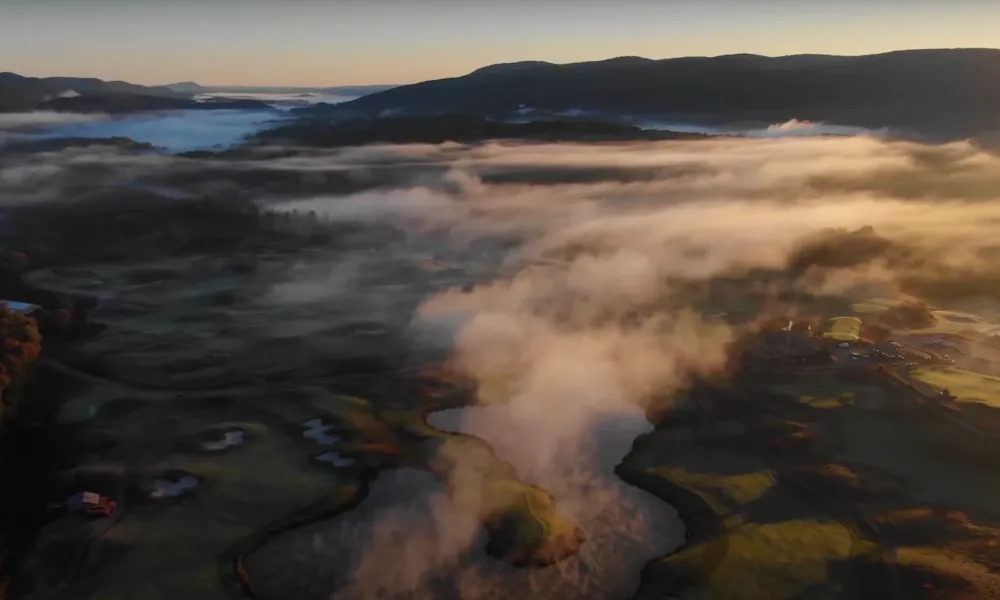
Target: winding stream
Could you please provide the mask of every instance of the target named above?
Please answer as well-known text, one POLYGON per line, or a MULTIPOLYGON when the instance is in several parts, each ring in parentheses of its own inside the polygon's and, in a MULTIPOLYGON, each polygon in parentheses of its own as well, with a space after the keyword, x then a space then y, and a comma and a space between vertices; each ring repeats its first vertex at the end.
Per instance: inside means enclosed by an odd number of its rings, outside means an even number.
POLYGON ((674 509, 649 493, 624 483, 612 471, 628 452, 635 437, 653 428, 641 412, 606 417, 593 427, 586 444, 589 454, 560 469, 540 469, 522 443, 523 430, 503 406, 473 406, 438 411, 428 416, 428 423, 442 431, 479 437, 491 445, 498 457, 511 463, 524 481, 550 490, 560 510, 585 528, 588 537, 579 554, 546 568, 517 568, 492 558, 485 553, 485 535, 473 514, 464 514, 449 500, 443 485, 431 474, 411 468, 383 472, 359 507, 343 515, 279 535, 244 559, 254 595, 261 600, 290 598, 352 600, 379 598, 404 598, 418 600, 505 600, 512 598, 555 600, 565 598, 595 600, 628 598, 636 590, 642 568, 650 560, 669 553, 684 543, 684 528, 674 509))

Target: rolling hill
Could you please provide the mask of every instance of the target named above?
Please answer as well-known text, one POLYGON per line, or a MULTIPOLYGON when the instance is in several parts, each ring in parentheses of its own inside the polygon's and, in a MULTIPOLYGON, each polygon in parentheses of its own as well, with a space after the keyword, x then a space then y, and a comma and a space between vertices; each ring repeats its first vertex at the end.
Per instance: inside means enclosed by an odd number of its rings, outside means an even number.
POLYGON ((384 91, 398 86, 392 85, 369 85, 347 86, 319 87, 277 86, 206 86, 193 82, 179 82, 161 86, 177 92, 192 94, 219 93, 254 94, 296 94, 305 93, 328 94, 350 96, 359 96, 384 91))
POLYGON ((577 110, 718 122, 748 121, 775 122, 798 119, 874 127, 933 127, 942 131, 958 131, 1000 127, 1000 49, 946 49, 901 51, 863 56, 798 55, 773 57, 746 54, 653 60, 636 57, 621 57, 603 61, 562 64, 535 61, 490 65, 460 77, 422 82, 378 92, 337 106, 317 108, 358 117, 386 114, 421 115, 453 113, 508 115, 528 110, 549 111, 577 110))
POLYGON ((61 77, 35 78, 7 72, 0 74, 0 112, 52 111, 61 112, 96 112, 119 113, 149 110, 198 109, 270 109, 265 103, 247 99, 235 100, 220 99, 209 103, 194 101, 191 93, 174 90, 164 86, 145 86, 119 81, 105 81, 93 78, 61 77))

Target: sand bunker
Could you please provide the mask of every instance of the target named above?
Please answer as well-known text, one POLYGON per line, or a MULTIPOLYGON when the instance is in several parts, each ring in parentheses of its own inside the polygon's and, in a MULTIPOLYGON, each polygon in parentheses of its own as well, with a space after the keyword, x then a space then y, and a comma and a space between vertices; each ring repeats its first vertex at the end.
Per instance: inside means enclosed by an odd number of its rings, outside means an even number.
POLYGON ((314 459, 318 462, 331 465, 338 468, 351 466, 357 463, 356 459, 346 456, 338 452, 326 452, 315 457, 314 459))
POLYGON ((340 436, 330 433, 333 429, 332 425, 326 424, 320 419, 316 418, 308 421, 304 424, 306 428, 302 435, 306 438, 322 445, 332 445, 336 444, 341 440, 340 436))
POLYGON ((245 432, 242 430, 225 431, 221 439, 203 442, 201 446, 204 450, 214 452, 223 451, 232 447, 238 446, 243 444, 245 440, 245 432))
POLYGON ((180 477, 177 481, 172 481, 168 479, 158 479, 153 482, 153 489, 150 493, 150 498, 156 499, 169 498, 173 498, 181 496, 188 492, 197 488, 200 482, 196 477, 189 475, 180 477))

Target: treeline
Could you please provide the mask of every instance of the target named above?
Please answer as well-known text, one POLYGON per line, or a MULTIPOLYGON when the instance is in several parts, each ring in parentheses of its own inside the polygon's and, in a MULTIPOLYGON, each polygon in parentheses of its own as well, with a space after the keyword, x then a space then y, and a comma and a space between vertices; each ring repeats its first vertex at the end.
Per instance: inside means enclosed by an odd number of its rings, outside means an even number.
POLYGON ((666 131, 647 131, 634 126, 595 120, 541 120, 526 122, 495 121, 473 116, 456 114, 431 117, 408 117, 365 119, 335 122, 319 118, 303 118, 260 133, 253 140, 259 144, 286 144, 315 147, 336 147, 383 143, 397 144, 420 143, 439 144, 449 142, 473 142, 497 139, 533 139, 549 141, 626 140, 658 140, 707 137, 700 134, 683 134, 666 131))
POLYGON ((297 248, 310 243, 328 243, 335 240, 335 234, 314 215, 275 212, 237 195, 178 200, 151 194, 125 194, 71 203, 24 206, 9 210, 5 216, 5 228, 0 237, 0 244, 24 249, 36 267, 68 266, 105 261, 136 261, 213 252, 239 253, 268 248, 297 248))

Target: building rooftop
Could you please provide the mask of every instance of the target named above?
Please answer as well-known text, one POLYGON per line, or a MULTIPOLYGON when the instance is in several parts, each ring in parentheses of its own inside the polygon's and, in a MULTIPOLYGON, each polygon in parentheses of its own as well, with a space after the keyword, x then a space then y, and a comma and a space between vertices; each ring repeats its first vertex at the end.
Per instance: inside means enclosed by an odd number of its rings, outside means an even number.
POLYGON ((0 305, 1 305, 9 310, 26 314, 30 314, 42 308, 38 305, 23 302, 0 299, 0 305))

